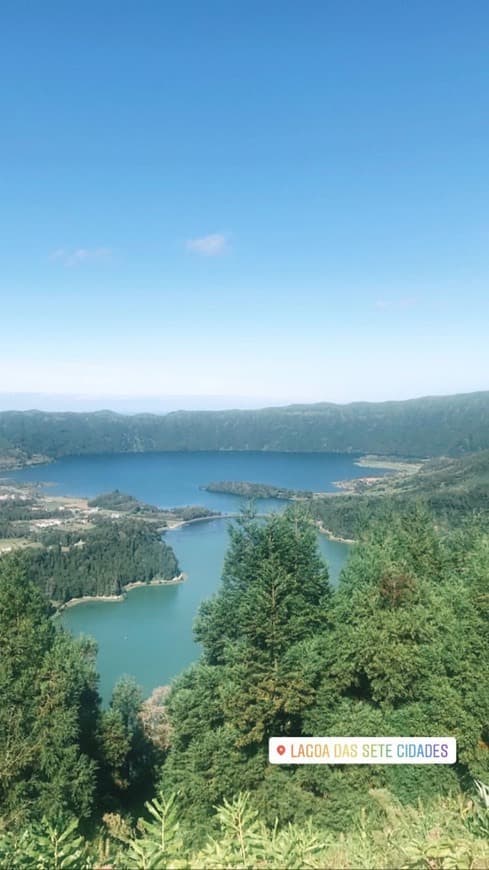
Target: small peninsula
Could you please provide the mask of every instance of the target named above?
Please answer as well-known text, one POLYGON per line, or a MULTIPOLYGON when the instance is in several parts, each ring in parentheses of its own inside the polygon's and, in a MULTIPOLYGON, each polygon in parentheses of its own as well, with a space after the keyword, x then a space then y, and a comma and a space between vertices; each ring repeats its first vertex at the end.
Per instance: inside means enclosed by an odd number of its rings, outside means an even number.
POLYGON ((120 593, 104 595, 86 595, 75 598, 71 598, 66 602, 57 607, 57 613, 61 613, 64 610, 81 604, 85 604, 91 602, 106 602, 111 603, 124 601, 127 593, 137 588, 145 587, 166 586, 173 586, 184 582, 188 578, 185 573, 181 572, 173 578, 167 579, 157 577, 147 581, 136 581, 125 584, 121 589, 120 593))
POLYGON ((200 488, 206 491, 211 492, 230 494, 248 498, 249 499, 266 499, 297 500, 311 498, 315 495, 312 491, 304 490, 296 490, 263 483, 257 483, 245 481, 215 481, 207 484, 200 488))
POLYGON ((122 600, 126 592, 141 585, 163 585, 180 583, 185 579, 172 548, 162 537, 163 532, 187 523, 212 518, 221 515, 200 505, 161 509, 117 490, 89 499, 48 495, 50 489, 43 485, 25 484, 5 479, 0 481, 0 558, 8 560, 14 556, 20 560, 31 578, 56 608, 63 608, 87 600, 122 600))

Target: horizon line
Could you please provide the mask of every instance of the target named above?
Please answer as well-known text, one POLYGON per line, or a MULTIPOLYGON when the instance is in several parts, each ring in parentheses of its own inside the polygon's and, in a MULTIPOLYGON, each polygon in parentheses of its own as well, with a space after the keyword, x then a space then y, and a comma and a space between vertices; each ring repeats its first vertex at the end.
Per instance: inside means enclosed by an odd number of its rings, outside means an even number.
MULTIPOLYGON (((238 411, 256 411, 281 408, 329 406, 334 407, 346 407, 354 405, 380 405, 406 403, 417 401, 482 395, 489 392, 489 388, 457 392, 420 394, 403 398, 393 398, 376 400, 356 399, 340 402, 331 401, 326 399, 314 400, 302 400, 268 399, 263 399, 248 397, 238 397, 248 405, 242 408, 237 404, 219 408, 205 407, 188 408, 181 406, 164 410, 146 410, 142 408, 132 412, 126 409, 121 411, 104 404, 90 409, 53 408, 49 409, 34 406, 22 408, 14 407, 3 407, 3 401, 9 397, 16 397, 17 401, 21 401, 23 397, 42 397, 52 401, 58 399, 86 402, 97 405, 98 398, 102 403, 105 398, 115 402, 137 403, 168 402, 179 400, 196 400, 200 397, 193 395, 138 396, 123 394, 119 395, 93 396, 87 394, 73 393, 17 392, 0 392, 0 413, 31 413, 35 412, 51 414, 60 413, 80 414, 109 413, 121 416, 133 416, 145 414, 153 416, 165 416, 172 413, 214 413, 238 411)), ((231 401, 234 397, 214 394, 201 397, 204 400, 218 399, 231 401)))

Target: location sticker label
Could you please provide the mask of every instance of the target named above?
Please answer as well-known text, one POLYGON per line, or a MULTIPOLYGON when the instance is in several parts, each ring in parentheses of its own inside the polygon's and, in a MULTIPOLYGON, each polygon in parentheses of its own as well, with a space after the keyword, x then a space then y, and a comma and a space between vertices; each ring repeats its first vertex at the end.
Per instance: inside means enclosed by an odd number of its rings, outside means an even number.
POLYGON ((456 760, 456 739, 452 737, 273 737, 269 739, 269 762, 273 764, 327 764, 331 765, 348 764, 454 764, 456 760))

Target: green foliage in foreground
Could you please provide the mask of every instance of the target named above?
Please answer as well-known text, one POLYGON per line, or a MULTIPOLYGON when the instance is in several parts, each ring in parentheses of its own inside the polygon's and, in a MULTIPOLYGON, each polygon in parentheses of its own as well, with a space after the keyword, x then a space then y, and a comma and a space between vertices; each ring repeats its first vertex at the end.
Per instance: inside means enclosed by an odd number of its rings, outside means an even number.
POLYGON ((96 787, 96 764, 92 750, 93 730, 96 725, 98 701, 94 643, 87 640, 73 640, 66 634, 58 630, 49 615, 50 608, 40 591, 28 581, 19 563, 2 561, 0 576, 0 813, 9 825, 15 826, 30 818, 45 815, 51 819, 62 811, 86 820, 92 813, 96 787))
POLYGON ((44 821, 17 834, 0 834, 0 861, 3 866, 41 870, 77 870, 102 867, 106 870, 163 870, 167 868, 223 870, 227 868, 309 868, 313 870, 334 870, 400 868, 426 868, 430 870, 482 870, 489 867, 489 802, 483 800, 484 788, 480 786, 480 795, 469 799, 444 798, 405 809, 387 791, 371 790, 370 801, 379 810, 376 817, 361 812, 347 833, 336 834, 317 826, 312 818, 306 825, 268 826, 261 820, 249 794, 243 793, 217 807, 216 824, 199 849, 190 848, 180 818, 180 810, 174 798, 167 800, 162 796, 146 804, 147 815, 133 828, 118 815, 105 817, 105 831, 89 843, 79 835, 76 820, 64 827, 57 827, 44 821))
POLYGON ((304 823, 312 815, 328 828, 345 830, 360 807, 368 808, 370 788, 387 788, 405 804, 459 790, 471 778, 489 779, 489 585, 488 538, 474 528, 447 542, 439 537, 428 515, 416 509, 373 528, 354 549, 335 592, 329 588, 317 551, 314 529, 299 509, 289 509, 284 515, 272 517, 265 523, 245 518, 233 532, 219 593, 202 607, 195 632, 203 647, 203 658, 175 682, 168 704, 173 739, 160 779, 164 792, 179 791, 196 836, 212 814, 212 806, 244 789, 252 792, 255 805, 268 823, 304 823), (457 766, 327 766, 269 766, 268 737, 323 735, 454 735, 459 742, 457 766))
POLYGON ((47 826, 59 826, 60 820, 76 818, 84 827, 90 826, 102 810, 120 810, 153 794, 156 765, 160 757, 155 746, 147 739, 142 726, 140 691, 131 679, 123 678, 116 684, 109 709, 101 711, 95 662, 96 644, 89 638, 74 639, 52 619, 52 609, 37 587, 28 580, 22 560, 0 560, 0 829, 22 830, 26 824, 37 826, 44 818, 47 826))
POLYGON ((439 534, 429 515, 415 507, 367 530, 354 550, 335 590, 331 588, 317 545, 315 528, 304 510, 292 508, 263 522, 248 514, 234 526, 219 593, 201 607, 195 630, 203 650, 201 660, 177 679, 164 705, 158 751, 151 744, 136 685, 126 678, 116 687, 108 711, 99 711, 93 643, 72 640, 52 621, 46 600, 27 576, 23 559, 1 559, 0 563, 0 866, 47 868, 278 867, 489 868, 488 840, 489 768, 489 537, 483 526, 470 522, 446 538, 439 534), (454 735, 458 742, 458 763, 452 766, 269 765, 267 747, 269 736, 345 735, 454 735), (147 804, 144 819, 135 824, 145 798, 154 792, 157 777, 161 795, 147 804))

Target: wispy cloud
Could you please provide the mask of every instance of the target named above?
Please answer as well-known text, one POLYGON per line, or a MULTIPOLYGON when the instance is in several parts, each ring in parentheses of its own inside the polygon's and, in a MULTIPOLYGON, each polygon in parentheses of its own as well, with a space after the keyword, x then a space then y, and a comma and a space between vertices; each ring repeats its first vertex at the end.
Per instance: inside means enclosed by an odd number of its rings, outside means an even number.
POLYGON ((81 265, 87 263, 101 262, 110 260, 113 252, 110 248, 100 247, 96 248, 74 248, 72 249, 60 248, 52 252, 49 259, 54 262, 58 262, 65 266, 70 267, 81 265))
POLYGON ((418 303, 417 297, 407 296, 394 299, 387 299, 383 298, 376 300, 375 307, 380 310, 397 309, 405 309, 413 307, 418 303))
POLYGON ((187 250, 205 256, 217 256, 225 252, 228 247, 228 239, 224 234, 216 233, 200 237, 187 240, 186 245, 187 250))

